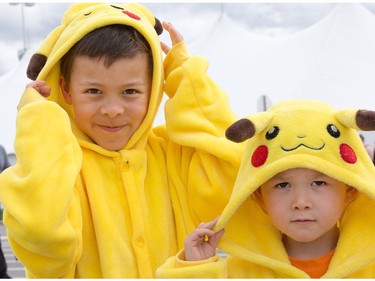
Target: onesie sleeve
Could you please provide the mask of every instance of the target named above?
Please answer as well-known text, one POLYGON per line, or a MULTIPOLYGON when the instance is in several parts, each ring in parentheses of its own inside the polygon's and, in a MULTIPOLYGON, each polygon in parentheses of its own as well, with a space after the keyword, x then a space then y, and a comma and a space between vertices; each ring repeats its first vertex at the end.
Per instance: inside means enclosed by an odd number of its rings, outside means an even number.
POLYGON ((28 269, 27 277, 45 278, 74 277, 75 264, 79 258, 82 246, 81 237, 82 222, 81 222, 79 198, 74 189, 75 182, 80 170, 82 159, 80 147, 71 131, 69 118, 67 114, 58 104, 48 101, 40 96, 33 88, 27 88, 20 103, 16 126, 15 150, 17 157, 17 163, 0 175, 0 200, 4 206, 4 222, 12 249, 19 260, 28 269))
POLYGON ((169 98, 171 98, 175 95, 176 91, 176 87, 172 87, 175 85, 178 86, 178 82, 176 83, 171 83, 169 78, 170 78, 171 71, 172 72, 183 65, 190 57, 190 55, 187 49, 184 41, 182 41, 172 46, 171 50, 170 50, 165 58, 163 63, 164 67, 164 74, 168 83, 168 87, 165 88, 165 91, 169 98))
POLYGON ((184 254, 182 249, 177 255, 169 258, 166 261, 162 266, 157 269, 156 276, 158 278, 201 278, 227 278, 227 265, 225 259, 217 255, 208 259, 200 261, 185 261, 180 257, 184 254))
MULTIPOLYGON (((169 169, 173 181, 171 193, 174 197, 176 210, 184 218, 191 216, 196 227, 200 222, 212 220, 219 215, 228 201, 237 173, 245 143, 238 144, 228 140, 225 136, 225 130, 239 118, 231 109, 227 94, 207 75, 208 63, 202 56, 188 56, 183 43, 177 48, 173 49, 169 52, 175 52, 169 56, 178 58, 180 52, 183 59, 176 59, 180 63, 175 63, 173 68, 166 62, 166 75, 165 90, 170 99, 166 101, 165 108, 166 127, 170 141, 176 145, 170 145, 169 169)), ((195 228, 187 223, 188 233, 195 228)), ((177 214, 177 218, 181 217, 177 214)))

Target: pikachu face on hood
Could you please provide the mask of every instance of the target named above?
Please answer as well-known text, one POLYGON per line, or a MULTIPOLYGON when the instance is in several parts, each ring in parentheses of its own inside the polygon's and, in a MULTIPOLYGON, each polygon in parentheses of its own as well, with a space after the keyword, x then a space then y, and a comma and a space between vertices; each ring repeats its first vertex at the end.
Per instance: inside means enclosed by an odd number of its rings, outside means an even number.
POLYGON ((133 136, 127 145, 128 148, 134 147, 141 139, 144 144, 147 135, 152 127, 153 121, 157 113, 163 94, 163 84, 164 80, 162 55, 160 43, 158 36, 162 33, 163 28, 159 20, 145 7, 139 4, 133 3, 120 4, 98 3, 76 3, 71 5, 64 15, 60 26, 56 27, 47 37, 36 52, 32 57, 28 66, 27 73, 28 77, 33 80, 45 80, 47 85, 51 87, 51 94, 47 99, 56 102, 66 110, 70 116, 73 116, 71 106, 66 103, 61 92, 59 84, 60 72, 60 60, 74 45, 86 35, 92 31, 98 28, 109 25, 120 24, 130 26, 140 32, 148 42, 151 48, 153 60, 153 66, 152 87, 147 116, 138 130, 133 136))
MULTIPOLYGON (((252 195, 261 185, 280 172, 295 168, 306 168, 316 170, 357 189, 361 195, 348 208, 349 210, 343 219, 342 225, 357 225, 351 230, 346 230, 344 236, 349 236, 353 238, 357 235, 356 231, 366 232, 375 237, 375 228, 363 230, 369 215, 375 219, 375 184, 375 169, 356 130, 375 130, 375 111, 357 110, 336 110, 332 107, 320 101, 305 100, 288 100, 275 105, 267 111, 251 115, 236 122, 227 129, 226 135, 228 139, 237 142, 248 141, 231 198, 223 212, 215 228, 217 230, 225 228, 225 233, 219 245, 231 254, 234 252, 238 256, 258 262, 262 260, 261 256, 269 261, 269 257, 286 262, 288 258, 282 246, 279 233, 272 225, 268 217, 252 195), (368 210, 359 205, 367 204, 368 210), (363 215, 363 222, 359 217, 363 215)), ((368 243, 375 245, 375 239, 371 238, 368 243)), ((363 245, 359 245, 359 249, 365 249, 363 245)))

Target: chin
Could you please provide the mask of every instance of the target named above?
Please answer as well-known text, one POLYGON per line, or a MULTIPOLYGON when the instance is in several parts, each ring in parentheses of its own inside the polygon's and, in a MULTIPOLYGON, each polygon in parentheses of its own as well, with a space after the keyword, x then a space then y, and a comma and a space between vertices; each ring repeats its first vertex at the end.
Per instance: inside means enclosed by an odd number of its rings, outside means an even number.
POLYGON ((97 143, 98 145, 107 150, 112 151, 117 151, 122 149, 126 144, 127 143, 122 144, 121 142, 121 144, 113 143, 97 143))
POLYGON ((118 145, 120 146, 112 146, 102 147, 104 148, 111 151, 118 151, 122 149, 125 145, 120 145, 122 146, 118 145))

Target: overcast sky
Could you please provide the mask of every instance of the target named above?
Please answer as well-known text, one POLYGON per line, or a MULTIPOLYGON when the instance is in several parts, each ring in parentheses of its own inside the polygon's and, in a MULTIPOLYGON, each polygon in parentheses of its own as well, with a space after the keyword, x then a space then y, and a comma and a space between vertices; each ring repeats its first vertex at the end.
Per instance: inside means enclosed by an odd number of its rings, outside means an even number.
MULTIPOLYGON (((191 42, 199 36, 201 28, 212 23, 223 12, 233 20, 237 22, 247 29, 268 36, 285 36, 311 26, 330 12, 335 4, 331 3, 256 3, 209 3, 144 3, 161 21, 171 21, 183 34, 186 41, 191 42)), ((25 40, 26 47, 36 48, 52 29, 59 25, 64 12, 71 3, 46 3, 36 2, 32 6, 19 4, 0 3, 0 76, 18 64, 18 50, 23 48, 25 40), (22 22, 22 8, 24 16, 25 33, 23 33, 22 22)), ((375 12, 375 3, 364 4, 370 11, 375 12)), ((169 37, 162 37, 162 40, 169 42, 169 37)))

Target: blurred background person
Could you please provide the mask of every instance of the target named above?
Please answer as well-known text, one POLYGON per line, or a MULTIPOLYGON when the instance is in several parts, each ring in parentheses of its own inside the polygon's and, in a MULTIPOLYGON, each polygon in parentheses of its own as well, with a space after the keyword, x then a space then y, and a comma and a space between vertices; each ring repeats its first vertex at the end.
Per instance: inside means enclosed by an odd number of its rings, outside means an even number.
POLYGON ((375 149, 373 145, 366 143, 365 137, 361 134, 359 134, 363 144, 364 145, 367 152, 373 163, 375 164, 375 149))
MULTIPOLYGON (((7 266, 6 262, 1 246, 1 238, 0 241, 0 278, 10 278, 10 277, 7 272, 7 266)), ((1 144, 0 147, 0 173, 10 166, 10 163, 6 152, 3 146, 1 144)), ((1 214, 2 212, 2 205, 1 207, 1 214)))

